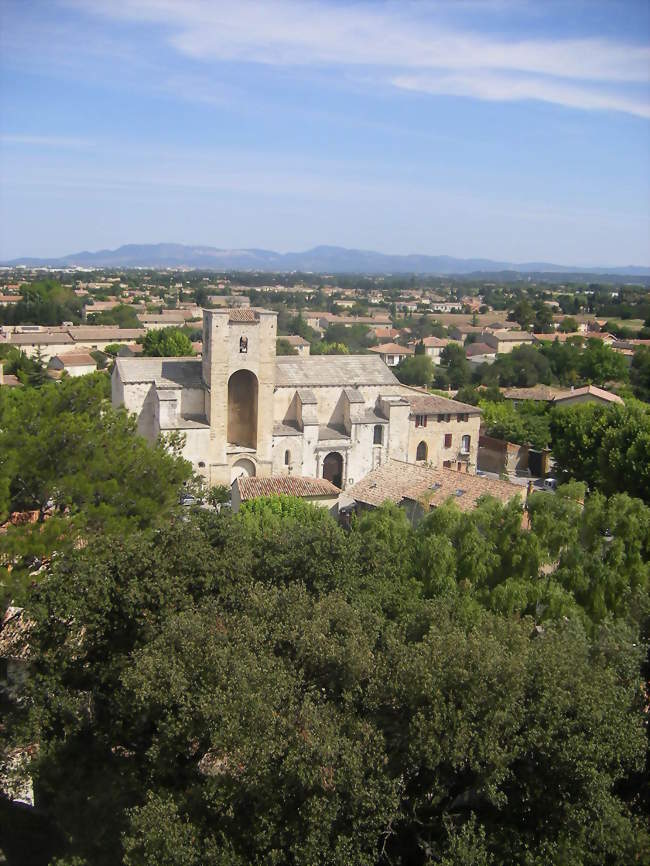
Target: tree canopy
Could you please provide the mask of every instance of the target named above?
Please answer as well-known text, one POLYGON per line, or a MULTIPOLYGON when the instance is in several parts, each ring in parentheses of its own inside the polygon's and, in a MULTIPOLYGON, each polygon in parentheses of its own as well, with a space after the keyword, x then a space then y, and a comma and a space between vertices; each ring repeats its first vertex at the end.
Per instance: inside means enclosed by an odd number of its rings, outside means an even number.
POLYGON ((643 404, 602 406, 598 404, 589 403, 569 408, 555 408, 552 413, 550 425, 553 453, 560 476, 586 482, 590 488, 600 490, 610 495, 619 491, 625 491, 650 503, 650 409, 643 404))
POLYGON ((194 354, 189 337, 180 328, 169 327, 165 328, 148 330, 143 341, 143 355, 153 357, 186 357, 194 354))
POLYGON ((30 763, 42 809, 56 827, 64 862, 111 866, 121 862, 135 866, 273 863, 383 864, 574 863, 584 866, 638 862, 650 851, 642 814, 645 723, 640 674, 640 629, 647 629, 650 510, 637 499, 592 495, 582 509, 579 484, 556 496, 535 493, 530 504, 531 530, 523 530, 521 504, 486 500, 469 514, 450 503, 434 510, 414 529, 396 505, 365 514, 346 534, 322 509, 285 497, 254 501, 237 515, 191 512, 158 529, 100 536, 55 561, 28 601, 32 666, 28 699, 18 708, 9 731, 41 744, 30 763))
POLYGON ((153 526, 168 516, 171 505, 177 501, 181 485, 191 477, 191 466, 161 443, 152 446, 136 432, 136 421, 122 409, 113 409, 107 398, 111 382, 105 374, 96 374, 49 383, 38 389, 0 389, 0 522, 4 522, 12 512, 35 512, 36 523, 11 527, 3 537, 0 573, 17 575, 28 571, 36 558, 51 555, 62 536, 72 545, 79 536, 92 532, 117 532, 153 526))

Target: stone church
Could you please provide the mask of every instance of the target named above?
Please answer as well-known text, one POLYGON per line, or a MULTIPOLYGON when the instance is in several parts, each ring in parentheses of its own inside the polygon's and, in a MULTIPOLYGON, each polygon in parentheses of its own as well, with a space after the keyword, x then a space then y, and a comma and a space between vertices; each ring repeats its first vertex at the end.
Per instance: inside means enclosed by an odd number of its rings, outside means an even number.
POLYGON ((475 472, 480 422, 480 409, 401 385, 380 357, 372 355, 276 356, 277 312, 253 308, 205 310, 203 314, 203 358, 117 358, 112 376, 112 401, 137 415, 139 431, 153 441, 159 434, 182 433, 185 441, 183 453, 210 485, 229 484, 239 476, 291 475, 326 478, 341 488, 348 487, 390 458, 475 472))

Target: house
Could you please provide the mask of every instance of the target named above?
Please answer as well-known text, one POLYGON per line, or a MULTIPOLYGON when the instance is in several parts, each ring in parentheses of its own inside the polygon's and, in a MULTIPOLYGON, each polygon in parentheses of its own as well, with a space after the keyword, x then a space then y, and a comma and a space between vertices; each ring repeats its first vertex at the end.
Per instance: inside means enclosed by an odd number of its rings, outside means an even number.
POLYGON ((558 397, 566 394, 567 390, 541 384, 531 387, 509 388, 500 389, 504 398, 514 402, 515 406, 519 403, 525 401, 535 401, 551 403, 558 397))
POLYGON ((415 351, 413 348, 404 346, 394 343, 386 343, 381 345, 371 347, 370 351, 379 355, 382 361, 389 367, 397 366, 404 358, 415 355, 415 351))
POLYGON ((477 342, 466 345, 466 354, 467 360, 474 364, 479 365, 485 363, 493 363, 496 359, 496 349, 484 342, 477 342))
POLYGON ((80 352, 66 354, 56 355, 50 359, 48 366, 48 371, 53 371, 60 374, 65 372, 72 377, 76 377, 97 371, 97 362, 89 354, 80 352))
POLYGON ((292 335, 290 336, 286 336, 279 338, 288 342, 290 346, 296 350, 299 356, 305 356, 310 354, 310 343, 299 335, 292 335))
POLYGON ((467 472, 476 470, 481 411, 478 407, 421 391, 413 388, 407 398, 410 409, 410 417, 413 435, 409 436, 408 462, 441 466, 467 472))
POLYGON ((455 342, 464 343, 469 335, 472 334, 480 335, 484 334, 485 328, 480 326, 475 326, 466 324, 458 325, 451 324, 448 328, 449 337, 455 342))
POLYGON ((142 313, 138 317, 139 321, 146 330, 155 330, 170 327, 174 327, 183 328, 185 324, 193 319, 200 319, 200 309, 198 315, 194 309, 175 309, 173 310, 164 310, 159 314, 142 313))
POLYGON ((554 405, 563 406, 570 406, 582 403, 591 402, 595 402, 604 405, 624 405, 624 401, 620 396, 608 391, 592 385, 579 388, 574 388, 560 396, 555 396, 554 405))
POLYGON ((400 335, 400 330, 390 327, 384 327, 375 329, 375 335, 379 341, 392 341, 400 335))
POLYGON ((504 354, 512 352, 514 348, 524 345, 532 345, 535 341, 534 337, 530 332, 500 329, 493 332, 486 331, 483 335, 483 342, 492 347, 496 350, 497 354, 504 354))
POLYGON ((480 409, 402 385, 378 355, 276 356, 277 312, 257 308, 204 310, 202 358, 117 358, 112 375, 112 405, 125 407, 136 415, 139 433, 152 440, 172 430, 184 433, 183 455, 208 484, 229 484, 242 474, 253 477, 290 476, 324 478, 343 490, 389 459, 416 459, 434 464, 444 460, 472 471, 475 465, 480 409))
POLYGON ((341 490, 325 478, 317 478, 294 476, 253 477, 239 476, 232 484, 232 511, 236 513, 239 509, 242 503, 259 497, 277 495, 286 495, 301 498, 308 502, 325 508, 335 517, 338 512, 338 503, 341 490))
POLYGON ((43 360, 47 361, 54 356, 69 352, 99 350, 103 351, 109 344, 133 344, 146 333, 145 329, 131 329, 112 326, 90 326, 71 326, 63 328, 49 328, 45 330, 26 331, 24 325, 22 331, 8 334, 4 342, 14 345, 30 357, 34 357, 40 353, 43 360))
POLYGON ((449 344, 449 340, 440 338, 433 336, 422 338, 421 342, 424 346, 425 354, 430 357, 435 365, 439 365, 441 362, 441 354, 445 347, 449 344))
POLYGON ((504 481, 489 479, 481 476, 461 474, 451 469, 416 465, 392 458, 346 491, 346 497, 354 501, 357 510, 366 510, 379 507, 388 501, 402 506, 411 520, 416 523, 430 510, 452 500, 462 511, 469 511, 475 508, 482 496, 491 496, 505 503, 524 492, 521 487, 504 481))

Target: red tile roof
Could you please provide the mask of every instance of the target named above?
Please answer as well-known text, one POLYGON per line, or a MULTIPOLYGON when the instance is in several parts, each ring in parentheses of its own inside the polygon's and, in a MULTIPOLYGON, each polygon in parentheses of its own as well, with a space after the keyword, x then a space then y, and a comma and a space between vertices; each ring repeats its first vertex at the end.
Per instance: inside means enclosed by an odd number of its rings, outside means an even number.
POLYGON ((239 477, 236 482, 242 502, 257 497, 278 494, 300 497, 338 497, 341 491, 327 479, 295 476, 272 476, 270 477, 239 477))
POLYGON ((229 322, 255 322, 259 320, 259 317, 256 310, 252 308, 231 308, 229 311, 229 322))
POLYGON ((525 498, 526 488, 502 481, 444 468, 436 469, 426 466, 391 459, 346 491, 347 495, 359 502, 377 507, 388 501, 399 503, 405 499, 425 503, 430 506, 438 506, 451 498, 463 512, 475 508, 479 499, 487 495, 506 502, 518 495, 525 498))

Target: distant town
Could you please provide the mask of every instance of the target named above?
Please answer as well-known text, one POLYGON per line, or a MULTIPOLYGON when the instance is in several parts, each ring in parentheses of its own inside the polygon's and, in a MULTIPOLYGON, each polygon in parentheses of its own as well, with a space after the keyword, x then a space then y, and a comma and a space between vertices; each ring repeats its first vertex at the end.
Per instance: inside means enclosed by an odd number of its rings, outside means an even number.
POLYGON ((642 678, 650 579, 650 294, 644 279, 576 281, 423 276, 38 267, 0 271, 0 704, 6 721, 0 767, 0 797, 9 827, 1 842, 10 864, 65 862, 102 864, 221 863, 221 851, 238 852, 229 862, 322 862, 391 864, 527 862, 562 862, 566 829, 559 802, 574 816, 576 863, 631 862, 646 845, 647 776, 640 770, 647 741, 648 689, 642 678), (582 823, 602 806, 620 823, 592 838, 582 823), (473 860, 487 833, 496 859, 473 860), (453 827, 467 800, 472 813, 458 833, 453 827), (269 830, 251 833, 251 808, 269 830), (298 845, 308 854, 291 860, 282 854, 298 845), (455 851, 454 859, 430 859, 432 851, 455 851), (331 841, 321 835, 326 811, 331 841))

